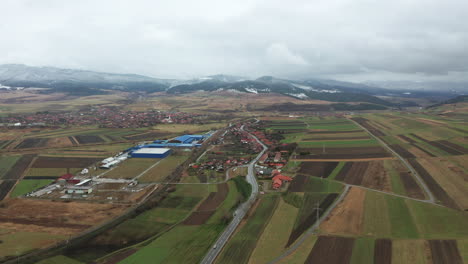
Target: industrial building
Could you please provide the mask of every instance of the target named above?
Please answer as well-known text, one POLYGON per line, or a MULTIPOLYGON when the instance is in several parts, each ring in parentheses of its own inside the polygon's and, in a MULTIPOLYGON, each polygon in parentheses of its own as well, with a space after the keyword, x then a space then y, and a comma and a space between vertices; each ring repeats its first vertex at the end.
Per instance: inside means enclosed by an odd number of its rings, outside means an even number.
POLYGON ((155 148, 176 147, 189 148, 196 147, 200 147, 205 139, 211 136, 211 135, 212 134, 209 133, 202 135, 185 135, 181 136, 168 140, 155 140, 153 143, 149 144, 143 146, 146 148, 155 148))
POLYGON ((148 147, 144 146, 146 147, 141 148, 130 153, 131 157, 134 158, 159 158, 161 159, 166 157, 171 153, 171 149, 165 148, 152 148, 148 147))

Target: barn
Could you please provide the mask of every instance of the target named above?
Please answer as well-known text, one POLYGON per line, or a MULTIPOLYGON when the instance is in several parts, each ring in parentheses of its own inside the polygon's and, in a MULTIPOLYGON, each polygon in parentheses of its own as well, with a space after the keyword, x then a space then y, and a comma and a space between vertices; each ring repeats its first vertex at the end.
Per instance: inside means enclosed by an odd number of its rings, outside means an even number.
POLYGON ((130 154, 132 158, 164 158, 168 156, 171 152, 171 149, 165 148, 141 148, 135 151, 134 151, 130 154))

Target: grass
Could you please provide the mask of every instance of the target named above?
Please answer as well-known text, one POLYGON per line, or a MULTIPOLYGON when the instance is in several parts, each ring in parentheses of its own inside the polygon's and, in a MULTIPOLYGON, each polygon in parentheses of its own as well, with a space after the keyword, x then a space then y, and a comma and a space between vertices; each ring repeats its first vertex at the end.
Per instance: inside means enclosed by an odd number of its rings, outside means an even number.
POLYGON ((250 196, 252 191, 252 187, 250 183, 247 182, 243 176, 238 176, 234 178, 232 178, 232 180, 235 184, 237 189, 240 193, 242 195, 244 202, 250 196))
POLYGON ((306 260, 311 251, 314 246, 317 239, 317 236, 315 236, 311 235, 305 239, 303 243, 299 246, 297 250, 293 252, 293 253, 282 260, 277 263, 286 264, 301 264, 305 263, 306 260))
POLYGON ((105 177, 112 178, 133 178, 135 177, 144 171, 157 162, 163 161, 161 159, 143 158, 131 158, 117 165, 117 167, 111 170, 105 174, 105 177))
POLYGON ((411 200, 407 200, 406 203, 411 212, 412 216, 417 224, 417 227, 422 237, 429 239, 467 238, 468 234, 468 213, 448 208, 415 201, 411 200))
POLYGON ((314 209, 317 207, 317 203, 320 203, 325 198, 327 194, 321 193, 305 193, 304 195, 302 207, 300 209, 298 214, 297 215, 294 227, 295 230, 301 223, 303 223, 311 213, 314 213, 314 209))
POLYGON ((187 160, 188 156, 180 156, 175 155, 167 157, 160 162, 153 168, 143 175, 139 180, 143 182, 159 182, 164 180, 171 173, 181 164, 187 160))
POLYGON ((229 181, 228 184, 229 190, 228 194, 226 198, 223 202, 217 209, 213 216, 211 216, 207 223, 210 224, 214 224, 218 222, 219 220, 228 215, 230 216, 233 209, 237 207, 237 206, 241 201, 242 200, 242 196, 239 190, 234 182, 229 181))
POLYGON ((392 240, 392 263, 404 263, 419 264, 423 264, 427 263, 425 248, 425 240, 392 240))
POLYGON ((0 243, 0 257, 10 256, 14 256, 19 255, 32 250, 49 245, 62 240, 68 237, 68 236, 54 234, 41 232, 25 232, 21 231, 17 232, 13 231, 10 233, 0 235, 0 239, 3 243, 0 243), (21 243, 17 242, 21 241, 21 243))
POLYGON ((337 166, 330 174, 328 178, 329 179, 331 180, 334 179, 341 170, 345 164, 347 162, 339 162, 337 166))
POLYGON ((387 195, 386 197, 388 210, 389 210, 389 215, 391 226, 391 231, 392 237, 399 238, 418 238, 419 236, 414 220, 411 216, 410 211, 406 205, 404 198, 395 197, 387 195))
POLYGON ((391 162, 396 162, 394 161, 390 161, 386 160, 385 162, 384 160, 384 166, 385 170, 389 173, 392 190, 395 193, 402 195, 406 195, 406 191, 401 180, 399 173, 394 168, 391 164, 391 162))
POLYGON ((283 251, 288 239, 294 225, 295 217, 299 210, 295 207, 286 203, 281 199, 271 219, 257 243, 255 248, 249 261, 249 263, 267 263, 275 258, 278 253, 283 251), (274 251, 276 254, 272 254, 274 251))
POLYGON ((23 195, 40 188, 49 184, 53 181, 51 180, 20 180, 16 185, 13 191, 11 192, 10 197, 17 197, 23 195))
POLYGON ((9 170, 16 162, 21 156, 0 156, 0 178, 3 178, 5 175, 9 170))
POLYGON ((363 237, 359 238, 357 238, 354 243, 351 260, 351 264, 373 263, 374 253, 374 242, 375 242, 373 238, 363 237))
POLYGON ((321 147, 325 146, 325 148, 330 147, 341 147, 360 146, 358 147, 371 146, 378 145, 378 142, 374 139, 366 139, 362 140, 345 140, 323 141, 310 141, 298 142, 299 146, 306 147, 321 147))
POLYGON ((271 195, 269 196, 265 196, 261 198, 260 203, 253 214, 237 233, 231 238, 223 250, 220 256, 217 260, 217 263, 233 263, 237 264, 242 263, 247 263, 251 254, 255 248, 257 241, 271 217, 280 197, 278 196, 271 195))
POLYGON ((305 185, 305 192, 309 192, 330 193, 339 193, 343 190, 344 185, 338 182, 328 180, 327 178, 322 179, 317 177, 313 177, 311 176, 310 178, 309 176, 305 185))
POLYGON ((390 218, 388 209, 387 208, 387 204, 384 196, 372 191, 366 192, 366 196, 364 204, 365 207, 364 212, 364 218, 363 222, 365 235, 373 236, 378 237, 390 237, 391 231, 391 227, 389 219, 390 218))
POLYGON ((464 262, 464 263, 468 263, 468 239, 460 239, 462 240, 458 240, 457 243, 461 256, 464 262))

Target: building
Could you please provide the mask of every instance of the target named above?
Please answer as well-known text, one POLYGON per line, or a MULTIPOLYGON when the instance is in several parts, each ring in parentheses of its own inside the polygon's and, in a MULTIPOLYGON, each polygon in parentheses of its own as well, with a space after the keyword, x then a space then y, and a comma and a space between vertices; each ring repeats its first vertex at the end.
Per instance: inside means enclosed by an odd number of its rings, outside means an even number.
POLYGON ((292 181, 292 178, 287 176, 285 176, 281 174, 276 174, 272 179, 273 183, 272 184, 273 189, 278 189, 282 187, 283 182, 287 182, 292 181))
POLYGON ((202 135, 185 135, 174 138, 170 140, 155 140, 152 144, 144 145, 145 148, 157 148, 178 147, 190 148, 193 147, 200 147, 205 139, 211 136, 211 135, 212 134, 209 133, 202 135))
POLYGON ((66 193, 69 194, 90 194, 92 192, 93 188, 90 186, 78 186, 74 185, 76 186, 69 187, 66 189, 66 193))
POLYGON ((164 158, 171 154, 171 149, 165 148, 152 148, 144 147, 134 151, 130 154, 132 158, 164 158))

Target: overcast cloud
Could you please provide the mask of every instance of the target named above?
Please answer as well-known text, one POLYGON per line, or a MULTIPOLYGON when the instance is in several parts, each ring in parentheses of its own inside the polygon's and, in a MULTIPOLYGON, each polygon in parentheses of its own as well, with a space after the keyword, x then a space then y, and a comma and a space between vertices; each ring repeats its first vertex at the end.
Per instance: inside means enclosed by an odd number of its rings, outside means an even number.
POLYGON ((21 63, 37 66, 52 66, 124 73, 138 73, 157 77, 184 78, 221 73, 255 77, 266 75, 295 78, 318 77, 335 78, 347 80, 406 79, 418 80, 433 79, 468 80, 468 0, 399 0, 387 1, 365 0, 255 0, 251 1, 197 0, 146 0, 0 0, 1 19, 0 26, 0 63, 21 63))

